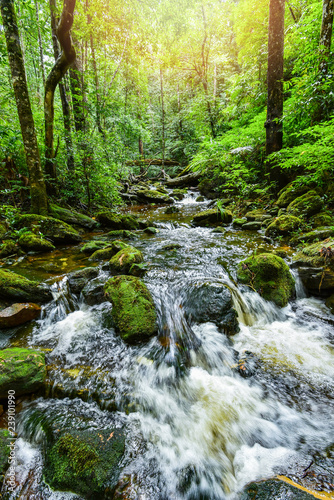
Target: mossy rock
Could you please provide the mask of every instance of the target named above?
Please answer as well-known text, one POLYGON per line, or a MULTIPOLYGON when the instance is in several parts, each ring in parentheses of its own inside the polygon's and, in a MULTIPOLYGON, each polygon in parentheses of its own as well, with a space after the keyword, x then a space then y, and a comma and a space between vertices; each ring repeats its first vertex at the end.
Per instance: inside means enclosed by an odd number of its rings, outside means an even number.
POLYGON ((97 240, 92 240, 85 244, 84 244, 80 250, 81 252, 86 254, 89 255, 93 254, 96 251, 104 248, 109 245, 109 242, 105 241, 97 240))
POLYGON ((15 302, 39 302, 44 303, 49 301, 52 299, 52 295, 48 286, 39 283, 35 281, 32 281, 8 270, 0 269, 0 298, 15 302))
POLYGON ((171 195, 172 197, 177 199, 178 200, 182 200, 188 192, 188 189, 186 188, 182 188, 184 189, 174 189, 171 195))
POLYGON ((113 308, 111 313, 117 329, 122 339, 129 343, 133 343, 142 340, 146 340, 157 332, 157 317, 153 300, 151 295, 145 284, 139 278, 132 276, 120 276, 109 279, 105 285, 105 292, 107 297, 112 303, 113 308))
POLYGON ((88 216, 75 211, 66 209, 54 204, 50 204, 49 208, 49 212, 51 216, 59 220, 61 220, 71 225, 75 225, 89 229, 95 228, 98 224, 97 222, 88 216))
POLYGON ((245 217, 243 218, 237 218, 233 219, 233 226, 237 227, 241 227, 243 224, 247 223, 247 219, 245 217))
POLYGON ((120 240, 115 240, 107 245, 106 247, 100 250, 95 251, 91 256, 89 260, 95 261, 99 261, 108 260, 110 259, 121 250, 125 248, 131 246, 126 243, 120 240))
POLYGON ((314 191, 310 191, 297 198, 292 202, 291 202, 287 208, 287 213, 293 216, 300 217, 309 217, 321 211, 323 207, 323 201, 321 197, 314 191))
POLYGON ((262 223, 259 221, 250 221, 252 222, 248 222, 242 225, 242 229, 245 230, 253 231, 257 231, 261 229, 262 223))
POLYGON ((0 222, 0 240, 4 239, 5 236, 8 230, 7 226, 4 222, 0 222))
POLYGON ((166 214, 170 214, 177 213, 180 211, 178 207, 174 206, 170 206, 169 208, 168 206, 164 213, 166 214))
POLYGON ((17 216, 12 226, 16 229, 20 229, 25 227, 30 228, 38 228, 43 235, 54 244, 73 243, 80 242, 82 239, 78 232, 73 227, 66 223, 55 218, 31 214, 17 216))
POLYGON ((0 350, 0 399, 8 398, 8 390, 14 390, 17 397, 18 396, 31 393, 36 391, 42 387, 46 376, 46 370, 44 354, 35 350, 19 348, 11 348, 0 350))
POLYGON ((229 211, 225 210, 220 210, 213 208, 215 209, 210 209, 199 213, 194 216, 192 222, 196 226, 205 226, 216 225, 227 224, 232 222, 232 215, 229 211))
POLYGON ((2 485, 7 468, 8 470, 9 464, 8 459, 10 451, 10 449, 9 445, 11 436, 8 430, 6 429, 0 429, 0 490, 2 485))
POLYGON ((331 312, 334 316, 334 294, 331 295, 331 296, 327 298, 326 302, 326 306, 330 309, 331 312))
POLYGON ((146 263, 138 263, 140 264, 135 263, 130 267, 129 272, 130 275, 138 277, 142 277, 148 270, 148 267, 146 263))
POLYGON ((245 214, 247 221, 251 222, 255 221, 260 222, 262 222, 266 220, 271 218, 271 216, 265 211, 260 209, 256 209, 250 211, 245 214))
POLYGON ((150 227, 150 226, 146 228, 145 227, 144 231, 146 234, 155 235, 159 233, 159 229, 158 229, 154 227, 150 227))
POLYGON ((328 238, 334 237, 334 228, 330 227, 318 227, 318 228, 314 230, 301 235, 295 238, 290 241, 290 245, 302 243, 311 243, 317 241, 321 241, 328 238))
POLYGON ((278 479, 271 479, 263 481, 250 483, 250 484, 246 486, 239 500, 314 500, 315 496, 313 496, 312 492, 308 493, 308 492, 278 479))
POLYGON ((13 240, 4 240, 2 245, 0 245, 0 258, 8 257, 8 256, 16 254, 18 252, 18 248, 16 244, 13 240))
POLYGON ((309 219, 309 222, 312 226, 316 228, 326 226, 334 226, 334 219, 333 215, 327 212, 320 212, 309 219))
POLYGON ((101 211, 96 214, 96 218, 102 225, 114 230, 135 230, 139 228, 139 224, 138 220, 134 217, 130 215, 118 213, 110 211, 101 211))
POLYGON ((174 200, 167 195, 164 194, 158 191, 147 189, 145 190, 138 190, 136 193, 138 197, 142 202, 149 203, 157 203, 155 204, 163 203, 167 203, 169 204, 174 203, 174 200))
POLYGON ((287 236, 303 226, 303 222, 300 218, 290 215, 282 215, 276 218, 275 218, 273 222, 267 227, 265 231, 265 235, 271 237, 283 236, 287 236))
POLYGON ((55 246, 51 242, 47 240, 42 236, 36 234, 32 232, 28 232, 21 235, 18 241, 19 244, 24 250, 29 251, 44 252, 48 252, 54 250, 55 246))
MULTIPOLYGON (((119 239, 121 238, 126 239, 130 239, 135 237, 137 235, 131 231, 127 230, 114 230, 107 233, 106 236, 111 239, 119 239)), ((139 223, 140 225, 140 220, 139 223)))
POLYGON ((199 182, 198 187, 200 194, 204 196, 209 199, 215 199, 219 197, 219 195, 217 191, 217 185, 216 181, 210 178, 205 178, 199 182))
POLYGON ((143 255, 139 250, 132 246, 128 245, 117 253, 110 259, 109 264, 110 270, 113 272, 125 274, 128 273, 130 269, 133 264, 138 264, 143 262, 143 255))
POLYGON ((292 298, 295 292, 295 283, 288 266, 283 259, 275 255, 266 253, 255 256, 251 256, 238 264, 237 275, 239 282, 249 285, 253 289, 259 292, 266 300, 274 302, 278 307, 285 307, 291 297, 292 298))
POLYGON ((68 282, 71 292, 79 295, 82 290, 87 284, 90 281, 97 277, 99 273, 99 269, 92 267, 87 267, 73 272, 68 275, 68 282))
POLYGON ((296 182, 292 182, 287 186, 282 189, 278 194, 279 196, 276 205, 281 208, 285 208, 286 207, 297 198, 301 196, 310 191, 310 186, 297 184, 296 182))
POLYGON ((125 436, 122 429, 110 428, 108 429, 76 430, 64 432, 51 447, 47 447, 44 474, 46 482, 53 488, 57 490, 74 492, 87 498, 96 499, 111 498, 118 481, 120 470, 120 464, 125 448, 125 436))

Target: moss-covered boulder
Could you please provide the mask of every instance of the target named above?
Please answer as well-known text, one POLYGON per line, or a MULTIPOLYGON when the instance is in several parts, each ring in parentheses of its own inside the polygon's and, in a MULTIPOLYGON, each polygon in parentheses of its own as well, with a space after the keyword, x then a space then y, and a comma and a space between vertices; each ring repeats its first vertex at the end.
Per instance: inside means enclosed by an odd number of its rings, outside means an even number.
POLYGON ((68 275, 68 282, 71 292, 79 295, 82 290, 87 284, 90 281, 97 277, 99 273, 99 269, 92 267, 87 267, 73 272, 68 275))
POLYGON ((61 220, 71 225, 79 226, 88 229, 93 229, 98 225, 97 221, 88 216, 75 211, 66 209, 54 204, 50 204, 49 208, 49 212, 52 217, 56 219, 61 220))
POLYGON ((141 252, 136 248, 132 246, 126 246, 117 253, 110 259, 109 264, 110 269, 112 272, 126 274, 128 273, 133 264, 138 264, 143 262, 143 256, 141 252))
MULTIPOLYGON (((133 232, 128 230, 114 230, 107 233, 106 236, 111 239, 119 239, 121 238, 126 239, 130 239, 135 237, 137 235, 133 232)), ((139 222, 139 226, 141 225, 141 221, 137 221, 139 222)))
POLYGON ((182 200, 184 198, 188 191, 187 188, 183 188, 185 189, 174 189, 171 195, 174 198, 178 200, 182 200))
POLYGON ((217 188, 217 182, 211 178, 204 178, 199 182, 198 187, 200 194, 204 196, 209 199, 215 199, 219 198, 219 194, 217 188))
POLYGON ((157 318, 154 303, 151 295, 145 284, 139 278, 132 276, 119 276, 109 279, 105 285, 105 292, 107 297, 112 303, 112 316, 118 331, 123 340, 129 343, 133 343, 142 340, 146 340, 157 332, 157 318))
POLYGON ((293 216, 300 217, 309 217, 321 211, 323 207, 323 201, 321 197, 314 191, 310 191, 297 198, 287 206, 287 213, 293 216))
POLYGON ((0 399, 8 398, 8 390, 14 390, 17 397, 18 396, 31 393, 36 391, 42 387, 46 376, 46 370, 44 354, 35 350, 19 348, 11 348, 0 350, 0 399))
POLYGON ((55 246, 49 241, 42 236, 38 234, 31 232, 26 232, 21 235, 18 241, 19 245, 25 250, 27 251, 46 252, 54 250, 55 246))
POLYGON ((51 292, 48 286, 39 283, 35 281, 32 281, 8 270, 0 269, 0 298, 10 301, 17 302, 39 302, 44 303, 49 301, 53 298, 51 292))
POLYGON ((252 256, 239 263, 237 271, 237 275, 239 282, 248 285, 254 290, 259 292, 266 300, 271 301, 280 307, 286 306, 289 299, 293 297, 295 290, 295 282, 290 271, 288 266, 281 257, 271 254, 259 254, 261 255, 252 256))
POLYGON ((233 219, 233 226, 237 227, 241 227, 243 224, 247 223, 247 221, 246 217, 242 217, 244 218, 237 218, 233 219))
POLYGON ((8 459, 10 451, 10 449, 9 445, 11 436, 8 430, 6 429, 0 429, 0 490, 1 488, 7 468, 8 470, 9 464, 8 459))
POLYGON ((82 246, 80 250, 81 252, 86 254, 89 255, 93 254, 96 251, 102 249, 109 245, 109 242, 100 240, 92 240, 82 246))
POLYGON ((287 186, 282 189, 278 194, 278 199, 276 205, 281 208, 285 208, 286 207, 297 198, 301 196, 310 191, 310 187, 306 185, 302 185, 295 183, 297 182, 292 182, 287 186))
POLYGON ((260 230, 262 226, 262 223, 259 221, 250 221, 252 222, 248 222, 242 225, 242 228, 243 230, 256 231, 260 230))
POLYGON ((334 226, 334 216, 328 212, 321 212, 309 218, 309 223, 315 228, 327 226, 334 226))
POLYGON ((174 200, 167 195, 155 190, 137 190, 136 194, 140 201, 144 203, 154 203, 158 204, 160 203, 165 204, 169 204, 174 203, 174 200))
POLYGON ((7 239, 9 240, 4 240, 3 242, 0 246, 0 258, 4 258, 10 256, 10 255, 14 255, 18 252, 18 248, 16 244, 13 240, 7 239))
POLYGON ((209 226, 214 225, 229 224, 232 220, 232 214, 227 210, 219 210, 216 208, 210 209, 199 213, 194 216, 192 222, 196 226, 209 226))
POLYGON ((263 481, 250 483, 246 487, 241 495, 240 500, 314 500, 315 496, 311 492, 307 492, 305 488, 302 489, 276 478, 263 481))
POLYGON ((300 277, 306 289, 311 293, 317 295, 328 295, 334 292, 334 238, 328 238, 328 239, 307 246, 293 256, 293 266, 298 268, 300 277))
POLYGON ((55 218, 31 214, 17 216, 13 223, 13 227, 16 229, 27 228, 33 228, 39 230, 43 235, 45 237, 53 243, 56 244, 73 243, 80 242, 82 239, 78 232, 73 227, 66 223, 55 218))
POLYGON ((120 240, 115 240, 107 245, 106 247, 100 250, 95 251, 91 256, 89 260, 95 261, 99 261, 108 260, 116 254, 121 250, 125 248, 131 246, 126 243, 120 240))
POLYGON ((257 222, 262 222, 266 220, 271 218, 271 214, 270 216, 265 210, 260 209, 257 209, 249 211, 245 214, 245 216, 248 222, 259 221, 257 222))
POLYGON ((96 219, 104 226, 111 229, 116 230, 124 229, 127 230, 135 230, 139 228, 139 223, 137 219, 131 215, 118 213, 110 211, 101 211, 96 214, 96 219))
POLYGON ((159 233, 159 229, 150 226, 146 228, 145 227, 144 232, 147 234, 151 235, 155 235, 159 233))
POLYGON ((290 215, 282 215, 276 218, 275 218, 273 222, 266 228, 265 235, 271 237, 283 236, 287 236, 302 227, 303 222, 300 218, 290 215))
POLYGON ((16 303, 0 311, 0 328, 9 328, 17 326, 25 323, 35 319, 39 316, 41 311, 41 307, 36 304, 32 303, 16 303))
POLYGON ((334 237, 334 228, 330 227, 318 227, 318 228, 294 238, 290 241, 290 245, 292 245, 302 243, 311 243, 317 241, 321 241, 328 238, 334 237))
POLYGON ((73 430, 61 434, 54 444, 46 449, 46 457, 44 469, 44 476, 47 483, 53 488, 57 490, 74 492, 86 498, 97 499, 111 498, 118 481, 120 470, 120 464, 125 448, 125 436, 122 429, 110 428, 108 429, 73 430))

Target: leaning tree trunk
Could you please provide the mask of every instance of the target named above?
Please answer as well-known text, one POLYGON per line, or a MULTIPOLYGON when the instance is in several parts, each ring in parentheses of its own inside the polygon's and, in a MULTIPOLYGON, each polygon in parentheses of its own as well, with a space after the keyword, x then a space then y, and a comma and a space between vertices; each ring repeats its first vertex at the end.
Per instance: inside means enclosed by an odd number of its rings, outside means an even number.
POLYGON ((17 108, 21 129, 29 175, 31 202, 31 211, 36 214, 47 215, 48 210, 47 203, 47 195, 41 165, 34 123, 28 91, 24 65, 17 24, 17 21, 12 0, 0 0, 1 11, 7 46, 8 56, 17 108))
MULTIPOLYGON (((268 59, 268 63, 267 84, 268 88, 267 111, 267 119, 265 124, 266 132, 266 154, 267 156, 281 149, 283 140, 283 129, 282 125, 283 109, 283 67, 284 45, 284 26, 285 0, 270 0, 269 11, 268 59)), ((267 166, 270 178, 270 180, 278 183, 279 187, 283 187, 286 183, 286 178, 279 167, 272 162, 268 162, 267 166)))
POLYGON ((54 94, 57 85, 75 59, 76 55, 72 42, 70 32, 73 22, 73 13, 76 1, 74 0, 64 0, 63 9, 57 31, 57 35, 62 51, 51 71, 47 79, 45 89, 44 109, 45 123, 45 172, 48 176, 47 181, 47 186, 49 194, 55 194, 56 190, 56 173, 54 153, 54 131, 53 127, 54 121, 54 94))

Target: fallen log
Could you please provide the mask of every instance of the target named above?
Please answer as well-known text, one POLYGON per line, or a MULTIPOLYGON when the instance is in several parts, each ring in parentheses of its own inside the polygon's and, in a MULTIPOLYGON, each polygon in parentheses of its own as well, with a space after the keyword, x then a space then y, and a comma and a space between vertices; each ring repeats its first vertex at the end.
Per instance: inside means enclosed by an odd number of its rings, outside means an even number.
POLYGON ((195 185, 197 185, 202 174, 201 172, 194 172, 189 174, 169 180, 165 183, 165 186, 170 188, 183 187, 195 185))
POLYGON ((164 162, 164 166, 179 166, 179 164, 177 161, 169 160, 165 159, 163 163, 163 159, 143 159, 141 160, 131 160, 126 162, 127 167, 128 166, 133 166, 131 165, 138 166, 151 165, 162 166, 164 162))

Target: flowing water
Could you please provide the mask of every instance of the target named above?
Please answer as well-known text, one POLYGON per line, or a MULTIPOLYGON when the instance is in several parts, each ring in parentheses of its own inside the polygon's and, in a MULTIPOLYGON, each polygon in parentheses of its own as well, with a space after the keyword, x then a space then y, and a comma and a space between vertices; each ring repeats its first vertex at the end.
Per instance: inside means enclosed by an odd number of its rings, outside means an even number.
MULTIPOLYGON (((71 493, 54 492, 42 481, 43 420, 55 421, 60 428, 100 428, 121 427, 126 429, 126 449, 122 464, 121 480, 128 484, 124 498, 147 500, 209 500, 238 499, 245 484, 251 481, 292 473, 307 467, 315 453, 323 453, 333 442, 334 375, 333 318, 321 299, 307 298, 298 282, 296 300, 281 311, 247 288, 237 289, 235 282, 236 264, 260 245, 272 248, 260 232, 240 232, 228 226, 222 234, 207 228, 190 227, 191 216, 207 205, 195 202, 194 194, 178 203, 179 213, 166 216, 164 207, 132 207, 133 211, 155 222, 160 232, 155 235, 142 234, 132 243, 143 252, 149 268, 144 280, 152 294, 158 311, 159 336, 140 346, 128 346, 122 342, 108 322, 111 306, 109 302, 91 307, 69 293, 66 277, 54 283, 54 301, 45 307, 42 317, 33 327, 18 333, 11 338, 13 345, 26 345, 46 350, 49 367, 47 397, 25 402, 18 417, 19 437, 17 444, 17 489, 7 498, 62 499, 79 498, 71 493), (191 294, 208 284, 218 289, 230 290, 238 316, 240 331, 232 337, 227 336, 212 322, 193 323, 186 314, 184 306, 191 294), (237 361, 244 356, 244 351, 253 353, 260 362, 253 377, 243 378, 236 368, 237 361)), ((100 277, 107 280, 107 274, 101 270, 100 277)))

